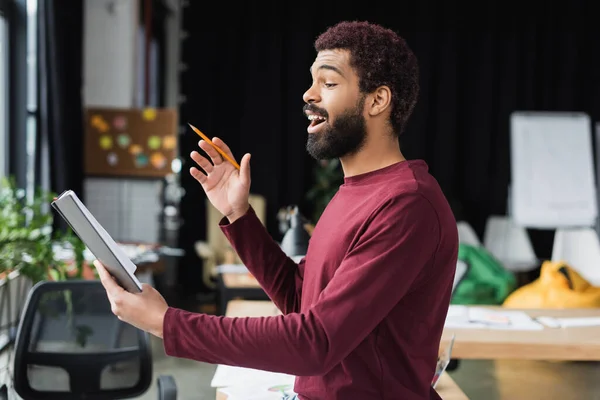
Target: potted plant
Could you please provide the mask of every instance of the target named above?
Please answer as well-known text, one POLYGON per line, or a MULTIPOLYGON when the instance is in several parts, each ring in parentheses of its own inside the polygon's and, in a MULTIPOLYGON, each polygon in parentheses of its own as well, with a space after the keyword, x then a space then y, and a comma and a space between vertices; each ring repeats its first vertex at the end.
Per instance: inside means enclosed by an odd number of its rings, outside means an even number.
POLYGON ((325 208, 338 190, 340 185, 343 183, 343 173, 338 159, 334 159, 332 160, 324 160, 317 163, 314 172, 315 183, 311 189, 307 192, 306 197, 314 206, 313 216, 312 220, 315 225, 325 208))
POLYGON ((33 196, 27 198, 23 189, 17 187, 13 178, 2 178, 0 182, 0 279, 6 279, 11 272, 15 272, 30 279, 34 284, 42 280, 61 280, 71 278, 81 278, 84 272, 85 262, 84 256, 85 246, 77 236, 69 229, 62 231, 53 229, 53 214, 50 209, 50 203, 55 196, 54 193, 37 188, 33 196), (70 248, 72 256, 68 258, 62 257, 57 248, 70 248))

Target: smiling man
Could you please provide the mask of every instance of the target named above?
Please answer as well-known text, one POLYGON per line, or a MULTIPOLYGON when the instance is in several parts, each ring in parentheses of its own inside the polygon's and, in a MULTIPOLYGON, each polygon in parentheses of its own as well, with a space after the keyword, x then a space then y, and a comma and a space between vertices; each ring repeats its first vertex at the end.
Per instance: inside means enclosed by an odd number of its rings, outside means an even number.
MULTIPOLYGON (((298 265, 285 255, 263 226, 248 203, 250 187, 250 154, 243 155, 239 172, 203 140, 198 144, 208 157, 192 152, 191 157, 203 169, 191 168, 190 172, 201 185, 212 204, 225 216, 219 225, 239 255, 284 315, 259 318, 230 318, 193 313, 169 307, 157 291, 147 285, 141 294, 129 294, 115 284, 102 265, 96 263, 115 314, 123 320, 163 338, 166 354, 202 361, 275 371, 297 375, 295 390, 300 400, 439 399, 431 387, 442 331, 449 304, 458 250, 458 237, 455 218, 439 186, 423 160, 406 160, 399 148, 399 138, 418 98, 418 68, 416 58, 403 39, 381 26, 360 22, 343 22, 327 30, 316 41, 317 56, 310 70, 313 82, 304 95, 304 112, 309 120, 307 150, 316 159, 340 158, 345 180, 317 223, 306 256, 298 265)), ((227 145, 216 137, 213 142, 233 157, 227 145)))

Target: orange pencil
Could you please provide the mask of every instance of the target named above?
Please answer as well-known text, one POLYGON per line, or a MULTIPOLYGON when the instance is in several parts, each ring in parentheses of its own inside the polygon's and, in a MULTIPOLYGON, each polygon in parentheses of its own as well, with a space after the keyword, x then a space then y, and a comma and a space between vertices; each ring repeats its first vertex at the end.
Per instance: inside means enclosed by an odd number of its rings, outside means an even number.
POLYGON ((205 135, 198 129, 192 125, 188 123, 189 126, 204 140, 208 143, 220 153, 224 158, 230 162, 240 171, 240 167, 238 163, 230 157, 222 150, 216 145, 205 135))

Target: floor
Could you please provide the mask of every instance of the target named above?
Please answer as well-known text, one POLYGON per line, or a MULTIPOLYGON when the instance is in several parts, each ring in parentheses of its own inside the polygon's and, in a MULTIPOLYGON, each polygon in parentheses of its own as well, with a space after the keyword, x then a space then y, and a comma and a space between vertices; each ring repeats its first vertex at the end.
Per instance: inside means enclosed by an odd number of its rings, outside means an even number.
MULTIPOLYGON (((450 374, 470 399, 499 400, 541 399, 548 400, 560 399, 579 400, 589 400, 600 399, 600 363, 588 362, 541 362, 509 360, 504 361, 462 360, 458 368, 450 374)), ((155 377, 161 374, 173 375, 178 387, 178 400, 215 400, 215 390, 209 386, 216 366, 191 361, 166 357, 159 340, 153 340, 155 359, 155 377)), ((156 385, 154 382, 152 388, 143 396, 139 398, 144 400, 157 399, 156 385)))
MULTIPOLYGON (((600 399, 600 362, 549 362, 506 360, 498 361, 462 360, 457 369, 449 373, 470 399, 497 400, 543 399, 548 400, 589 400, 600 399)), ((169 357, 165 355, 160 339, 152 338, 154 377, 151 388, 137 400, 158 400, 156 378, 161 375, 171 375, 176 381, 178 393, 177 400, 215 400, 215 389, 209 386, 216 367, 213 365, 169 357)), ((17 396, 11 395, 9 399, 19 400, 17 396)), ((6 372, 0 369, 1 376, 6 372)))

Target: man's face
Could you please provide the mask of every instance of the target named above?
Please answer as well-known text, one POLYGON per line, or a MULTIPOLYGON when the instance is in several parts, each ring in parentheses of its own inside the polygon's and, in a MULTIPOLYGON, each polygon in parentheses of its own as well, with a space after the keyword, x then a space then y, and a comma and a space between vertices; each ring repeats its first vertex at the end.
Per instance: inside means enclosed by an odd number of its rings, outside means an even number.
POLYGON ((319 53, 311 69, 313 83, 303 96, 305 103, 304 112, 310 121, 308 130, 307 150, 311 156, 318 160, 338 158, 355 153, 361 148, 367 138, 366 123, 363 113, 365 96, 360 93, 358 83, 358 78, 349 64, 349 53, 346 51, 328 50, 319 53))

